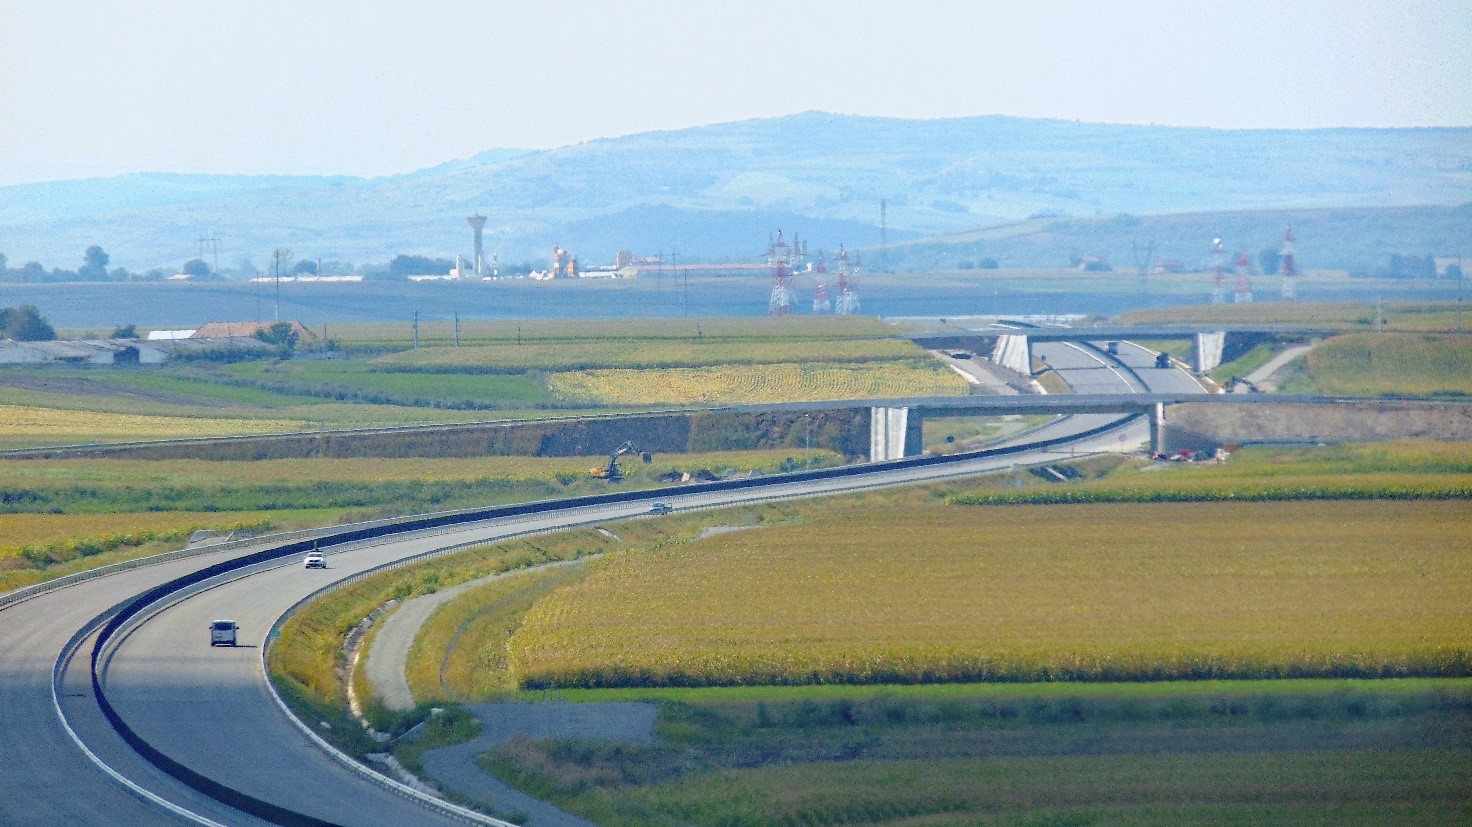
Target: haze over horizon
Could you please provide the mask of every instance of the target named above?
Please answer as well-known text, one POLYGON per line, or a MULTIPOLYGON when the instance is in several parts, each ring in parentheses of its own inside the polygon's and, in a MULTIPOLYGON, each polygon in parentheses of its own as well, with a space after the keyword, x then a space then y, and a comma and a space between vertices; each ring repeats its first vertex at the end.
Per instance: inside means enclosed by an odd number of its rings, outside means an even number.
POLYGON ((497 148, 548 149, 603 138, 818 110, 870 116, 931 119, 1001 115, 1105 123, 1210 127, 1224 129, 1472 125, 1472 7, 1456 2, 1241 2, 1226 8, 1185 8, 1156 0, 1104 5, 1054 1, 1013 10, 947 2, 913 3, 902 12, 878 3, 756 2, 716 9, 666 2, 637 2, 616 10, 581 2, 474 4, 448 1, 363 7, 332 3, 303 8, 277 0, 237 8, 156 1, 120 7, 94 0, 6 8, 8 43, 0 53, 0 82, 11 127, 0 135, 0 186, 141 172, 381 176, 409 172, 497 148))

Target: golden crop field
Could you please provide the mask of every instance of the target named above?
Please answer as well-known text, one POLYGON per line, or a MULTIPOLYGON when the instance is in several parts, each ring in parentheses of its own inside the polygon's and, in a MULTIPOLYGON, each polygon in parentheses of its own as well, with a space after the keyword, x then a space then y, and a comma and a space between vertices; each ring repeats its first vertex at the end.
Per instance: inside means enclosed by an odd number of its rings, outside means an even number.
POLYGON ((722 404, 779 402, 884 397, 967 395, 970 386, 959 376, 938 364, 906 361, 854 366, 818 364, 780 364, 639 370, 611 369, 556 374, 548 378, 548 386, 557 396, 571 401, 613 405, 639 405, 713 403, 722 404))
MULTIPOLYGON (((234 486, 339 482, 348 483, 371 483, 417 481, 469 481, 491 479, 522 481, 549 481, 566 474, 586 477, 591 466, 607 463, 607 455, 562 457, 492 456, 464 458, 436 458, 430 461, 420 458, 288 458, 259 461, 84 459, 14 460, 0 463, 0 488, 18 489, 82 484, 91 487, 126 486, 234 486)), ((656 473, 672 470, 751 468, 774 471, 789 457, 828 456, 827 451, 802 452, 789 449, 667 454, 654 454, 650 466, 626 458, 626 470, 656 473)))
POLYGON ((1012 506, 960 509, 922 503, 812 516, 804 522, 730 534, 599 563, 585 581, 556 592, 533 609, 511 642, 510 663, 521 686, 714 685, 761 683, 898 683, 950 681, 1459 674, 1472 673, 1472 512, 1466 502, 1326 502, 1012 506))
POLYGON ((423 347, 376 358, 374 363, 385 366, 427 369, 482 368, 500 370, 680 367, 726 364, 758 364, 796 362, 857 362, 923 358, 924 350, 906 340, 884 339, 769 341, 744 339, 720 340, 712 338, 693 341, 643 339, 636 340, 584 341, 535 341, 522 344, 501 344, 457 347, 423 347))
POLYGON ((88 442, 122 439, 137 440, 220 436, 297 431, 305 426, 300 420, 219 418, 144 415, 10 405, 0 405, 0 439, 23 437, 53 443, 61 441, 88 442))

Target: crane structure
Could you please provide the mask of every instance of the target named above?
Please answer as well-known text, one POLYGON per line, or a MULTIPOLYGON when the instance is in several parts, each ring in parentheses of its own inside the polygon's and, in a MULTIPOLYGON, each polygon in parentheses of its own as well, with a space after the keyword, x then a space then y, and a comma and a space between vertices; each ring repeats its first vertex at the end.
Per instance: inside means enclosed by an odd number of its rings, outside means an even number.
POLYGON ((607 465, 590 467, 590 477, 612 481, 618 481, 624 478, 618 464, 618 459, 627 454, 637 454, 644 464, 652 463, 652 454, 642 450, 631 441, 627 441, 610 452, 607 465))

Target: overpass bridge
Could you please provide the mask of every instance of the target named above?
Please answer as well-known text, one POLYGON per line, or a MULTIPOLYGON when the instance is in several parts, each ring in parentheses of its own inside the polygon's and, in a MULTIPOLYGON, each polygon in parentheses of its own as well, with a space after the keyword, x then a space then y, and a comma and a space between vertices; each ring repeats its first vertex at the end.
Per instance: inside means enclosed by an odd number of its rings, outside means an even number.
POLYGON ((1025 376, 1032 373, 1032 344, 1039 342, 1084 342, 1168 339, 1190 339, 1193 343, 1192 367, 1198 375, 1209 371, 1271 336, 1318 337, 1332 335, 1341 331, 1301 326, 1243 325, 1180 325, 1106 326, 1082 328, 1054 327, 1035 327, 1018 323, 946 333, 918 334, 907 338, 926 349, 962 349, 990 356, 992 361, 1025 376))
POLYGON ((783 403, 733 406, 709 409, 737 413, 789 413, 797 417, 805 413, 866 407, 870 410, 871 462, 915 456, 922 452, 921 431, 925 417, 1026 415, 1031 414, 1087 415, 1091 414, 1142 415, 1149 416, 1152 451, 1164 450, 1168 407, 1186 403, 1218 406, 1317 405, 1340 403, 1365 403, 1365 399, 1349 398, 1342 399, 1300 394, 1216 394, 1190 391, 1104 394, 1049 394, 1006 396, 949 396, 783 403))

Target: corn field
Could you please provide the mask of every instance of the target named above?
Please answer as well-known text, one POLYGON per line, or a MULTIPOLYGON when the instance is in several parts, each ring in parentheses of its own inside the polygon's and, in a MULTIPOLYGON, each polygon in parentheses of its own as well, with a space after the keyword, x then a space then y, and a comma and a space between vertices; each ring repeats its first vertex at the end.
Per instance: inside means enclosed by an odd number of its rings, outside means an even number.
POLYGON ((646 370, 609 369, 557 374, 548 378, 549 388, 562 399, 586 404, 631 405, 713 403, 758 403, 857 398, 962 395, 969 393, 969 385, 956 374, 933 363, 904 361, 855 366, 820 364, 780 364, 646 370))
POLYGON ((958 511, 933 505, 813 518, 802 524, 763 528, 608 561, 581 583, 559 591, 535 607, 511 642, 509 664, 522 687, 728 685, 758 683, 915 683, 959 681, 1138 680, 1314 676, 1472 675, 1472 544, 1465 502, 1360 502, 1220 503, 996 507, 958 511))

